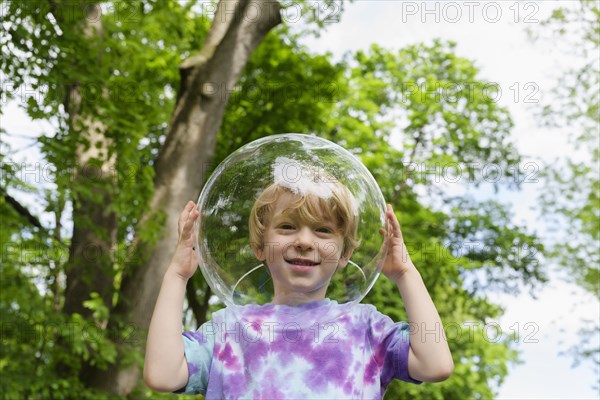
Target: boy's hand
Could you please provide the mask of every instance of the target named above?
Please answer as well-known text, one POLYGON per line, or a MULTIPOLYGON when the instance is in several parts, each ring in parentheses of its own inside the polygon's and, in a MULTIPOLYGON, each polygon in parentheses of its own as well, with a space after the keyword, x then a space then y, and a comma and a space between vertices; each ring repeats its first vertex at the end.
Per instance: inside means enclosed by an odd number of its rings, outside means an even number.
POLYGON ((189 201, 184 208, 179 218, 178 225, 179 236, 177 246, 169 268, 171 270, 176 273, 182 278, 187 280, 193 276, 198 266, 198 257, 195 248, 194 224, 199 215, 199 213, 193 201, 189 201))
POLYGON ((388 278, 396 282, 403 276, 405 272, 416 269, 412 261, 405 245, 399 223, 396 217, 391 205, 387 204, 386 217, 388 224, 387 233, 384 228, 380 228, 380 232, 384 237, 384 245, 387 249, 387 254, 384 263, 382 271, 388 278))

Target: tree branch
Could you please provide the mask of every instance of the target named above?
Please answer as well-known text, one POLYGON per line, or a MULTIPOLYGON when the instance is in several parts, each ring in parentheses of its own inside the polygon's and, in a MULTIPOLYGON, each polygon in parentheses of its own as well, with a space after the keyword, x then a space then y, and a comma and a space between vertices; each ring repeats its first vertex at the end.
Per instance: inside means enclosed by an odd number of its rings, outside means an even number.
POLYGON ((32 225, 38 228, 44 229, 40 222, 38 218, 31 214, 27 208, 22 205, 14 198, 8 194, 4 188, 0 188, 0 192, 4 198, 6 202, 12 206, 18 214, 22 216, 32 225))

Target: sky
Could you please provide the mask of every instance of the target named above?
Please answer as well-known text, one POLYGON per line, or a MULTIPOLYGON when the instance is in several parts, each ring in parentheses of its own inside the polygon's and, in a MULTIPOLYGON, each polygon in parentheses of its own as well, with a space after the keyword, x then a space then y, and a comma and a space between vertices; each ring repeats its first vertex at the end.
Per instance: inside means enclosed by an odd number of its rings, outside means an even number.
MULTIPOLYGON (((526 28, 537 29, 540 22, 557 6, 571 6, 574 2, 547 1, 543 2, 512 1, 494 2, 382 1, 364 0, 348 4, 338 23, 333 16, 338 12, 333 8, 320 10, 324 20, 330 22, 320 38, 304 41, 311 51, 322 53, 330 51, 337 60, 347 51, 365 50, 375 43, 387 49, 399 49, 407 45, 431 41, 435 38, 456 41, 458 55, 474 60, 481 77, 498 84, 503 92, 497 101, 508 108, 515 123, 513 139, 524 158, 522 170, 527 171, 525 163, 541 168, 564 154, 569 145, 564 131, 541 129, 533 115, 538 102, 547 101, 561 71, 580 62, 558 51, 554 42, 531 42, 526 33, 526 28)), ((533 299, 527 290, 518 296, 492 295, 492 299, 505 308, 505 315, 498 321, 504 333, 519 332, 518 347, 523 364, 510 367, 508 376, 499 391, 498 399, 599 399, 600 393, 591 386, 600 379, 589 364, 572 369, 572 358, 558 354, 577 342, 577 332, 582 319, 599 320, 600 305, 594 297, 572 284, 566 283, 558 271, 550 273, 551 280, 533 299)), ((522 192, 501 191, 498 195, 489 190, 481 190, 474 194, 481 200, 492 197, 511 206, 514 222, 543 234, 546 228, 534 206, 543 184, 533 182, 524 184, 522 192)), ((465 191, 460 184, 449 188, 458 192, 465 191)))
MULTIPOLYGON (((362 0, 348 5, 338 22, 338 8, 319 8, 318 15, 329 23, 319 39, 305 40, 312 52, 331 52, 337 60, 347 51, 364 50, 374 43, 389 49, 398 49, 410 44, 430 41, 439 38, 456 41, 458 55, 474 60, 483 78, 499 84, 502 94, 498 101, 509 108, 515 123, 513 138, 524 158, 524 162, 550 163, 568 148, 565 131, 539 129, 533 115, 537 101, 547 100, 548 92, 555 84, 559 71, 578 61, 555 51, 553 43, 530 43, 525 28, 534 27, 557 5, 570 3, 553 1, 539 2, 517 1, 490 2, 384 1, 362 0)), ((583 318, 598 320, 600 306, 593 296, 564 281, 557 272, 553 272, 549 284, 540 291, 534 300, 527 291, 518 296, 494 295, 492 299, 505 307, 505 315, 498 321, 504 333, 519 331, 518 347, 524 364, 510 367, 508 376, 499 391, 498 399, 599 399, 600 395, 591 385, 599 378, 588 365, 572 368, 572 358, 558 355, 577 341, 577 330, 583 318)), ((13 161, 35 160, 41 158, 30 140, 43 132, 53 132, 52 126, 44 122, 31 122, 20 109, 18 101, 3 105, 2 126, 11 136, 11 144, 18 153, 14 155, 13 161)), ((541 232, 546 228, 540 221, 535 205, 541 184, 524 184, 522 192, 502 192, 498 195, 484 189, 474 194, 482 200, 493 196, 511 205, 515 222, 541 232)), ((42 215, 43 204, 31 204, 32 212, 42 215)), ((459 192, 465 188, 455 185, 448 189, 459 192)), ((294 22, 294 15, 290 14, 287 22, 294 22)))

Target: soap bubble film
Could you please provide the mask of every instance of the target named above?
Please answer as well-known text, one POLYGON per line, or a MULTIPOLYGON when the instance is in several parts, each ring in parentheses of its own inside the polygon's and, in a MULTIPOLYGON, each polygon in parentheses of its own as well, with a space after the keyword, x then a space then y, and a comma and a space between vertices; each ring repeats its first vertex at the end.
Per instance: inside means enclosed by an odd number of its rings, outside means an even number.
POLYGON ((380 272, 384 256, 383 238, 378 230, 385 226, 385 202, 379 187, 366 167, 351 153, 334 143, 316 136, 297 134, 284 134, 261 138, 242 147, 226 158, 214 171, 206 183, 197 204, 201 215, 196 224, 197 242, 201 270, 213 292, 228 306, 238 306, 252 304, 260 305, 272 302, 274 293, 272 278, 268 269, 257 259, 251 245, 249 226, 249 218, 254 204, 264 190, 274 184, 298 196, 315 196, 327 200, 342 184, 350 193, 351 212, 357 217, 356 239, 358 244, 345 268, 338 268, 329 282, 321 282, 328 287, 324 297, 351 306, 359 302, 373 286, 380 272))

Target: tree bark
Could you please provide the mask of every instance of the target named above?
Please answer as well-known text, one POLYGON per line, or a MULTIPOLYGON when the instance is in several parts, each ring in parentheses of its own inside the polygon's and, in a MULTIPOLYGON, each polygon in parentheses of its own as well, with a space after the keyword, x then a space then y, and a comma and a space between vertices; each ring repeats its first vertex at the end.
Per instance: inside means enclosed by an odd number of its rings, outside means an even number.
MULTIPOLYGON (((105 136, 107 127, 93 111, 85 109, 85 101, 81 89, 82 83, 75 81, 68 85, 64 105, 69 117, 70 135, 77 137, 78 144, 75 151, 73 184, 71 191, 73 206, 73 231, 68 261, 65 269, 67 280, 65 294, 64 312, 68 314, 78 313, 89 318, 93 311, 83 306, 83 302, 90 298, 91 292, 97 292, 106 307, 111 307, 114 288, 113 256, 117 238, 117 215, 111 208, 114 199, 113 190, 116 167, 116 156, 110 152, 111 140, 105 136)), ((100 6, 91 4, 79 4, 83 17, 81 21, 63 21, 61 7, 72 7, 73 5, 51 1, 53 12, 61 29, 71 29, 89 38, 102 40, 103 31, 100 6)), ((100 62, 102 55, 100 51, 97 56, 100 62)))
MULTIPOLYGON (((117 231, 117 214, 111 210, 116 160, 115 155, 110 153, 111 140, 105 136, 106 126, 93 110, 85 110, 86 101, 80 87, 86 83, 74 80, 66 85, 66 95, 64 101, 65 110, 68 115, 70 135, 76 138, 78 144, 72 161, 74 170, 71 194, 73 205, 73 230, 68 260, 65 268, 66 276, 65 300, 63 310, 67 314, 79 313, 85 317, 90 317, 93 311, 83 307, 83 302, 90 298, 91 292, 97 292, 106 307, 111 307, 114 283, 113 262, 112 257, 116 245, 117 231)), ((51 7, 51 12, 61 30, 76 35, 80 35, 91 40, 104 38, 100 5, 89 3, 76 4, 55 0, 48 0, 51 7), (79 7, 79 12, 74 12, 73 7, 79 7), (72 16, 82 16, 78 20, 72 16)), ((102 48, 98 46, 98 62, 102 59, 102 48)))
MULTIPOLYGON (((111 314, 108 330, 118 332, 124 326, 133 326, 136 332, 134 347, 141 351, 144 347, 146 334, 162 279, 173 253, 177 238, 177 224, 178 216, 186 202, 197 198, 204 183, 204 171, 213 158, 217 134, 227 102, 227 93, 237 82, 251 54, 269 31, 281 22, 279 4, 269 0, 242 0, 238 1, 222 0, 218 5, 213 22, 201 52, 185 60, 180 67, 181 83, 175 108, 165 142, 161 149, 156 165, 155 190, 150 206, 141 221, 134 254, 144 258, 139 264, 132 263, 132 268, 125 272, 119 295, 118 304, 111 314), (157 244, 139 235, 147 223, 158 219, 164 222, 157 244)), ((127 348, 122 345, 118 365, 105 371, 97 370, 86 378, 87 384, 120 395, 128 395, 140 379, 139 365, 129 365, 122 360, 127 348)))

